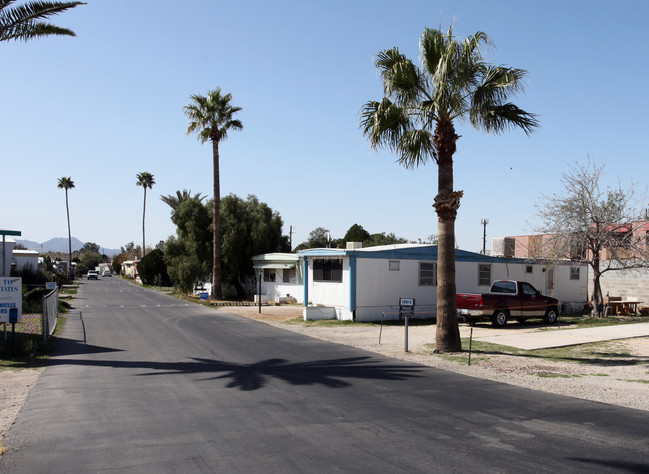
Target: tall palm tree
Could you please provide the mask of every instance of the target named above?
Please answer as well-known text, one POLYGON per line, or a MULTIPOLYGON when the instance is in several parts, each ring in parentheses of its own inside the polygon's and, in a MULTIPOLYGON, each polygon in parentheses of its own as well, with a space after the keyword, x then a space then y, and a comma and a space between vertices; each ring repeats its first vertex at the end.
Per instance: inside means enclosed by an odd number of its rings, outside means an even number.
MULTIPOLYGON (((160 197, 163 202, 167 204, 172 208, 172 212, 178 209, 178 208, 183 202, 192 198, 191 194, 191 190, 184 189, 181 193, 180 189, 176 191, 176 195, 168 195, 160 197)), ((201 196, 201 192, 192 197, 201 201, 206 197, 201 196)))
POLYGON ((239 120, 234 118, 234 114, 243 109, 229 104, 232 98, 231 94, 222 94, 221 89, 217 89, 208 92, 207 97, 199 95, 190 95, 192 103, 184 107, 184 113, 190 121, 187 131, 188 135, 195 132, 198 134, 198 140, 202 143, 212 141, 213 161, 213 190, 214 194, 213 205, 213 254, 211 299, 221 299, 222 295, 221 288, 220 234, 220 186, 219 163, 219 143, 227 138, 228 130, 240 130, 244 127, 239 120))
POLYGON ((16 0, 0 0, 0 41, 17 40, 22 40, 26 41, 32 39, 45 36, 58 35, 77 36, 72 30, 41 21, 41 20, 86 3, 77 1, 69 2, 34 1, 21 5, 10 7, 16 0))
POLYGON ((146 256, 145 235, 145 222, 146 204, 146 200, 147 188, 151 189, 154 184, 155 184, 154 175, 148 172, 141 172, 136 175, 137 179, 136 186, 142 186, 144 190, 143 213, 142 229, 143 235, 142 257, 146 256))
POLYGON ((66 203, 66 208, 68 228, 69 251, 68 272, 68 277, 70 276, 72 268, 71 263, 72 263, 71 250, 71 235, 70 218, 69 207, 68 190, 75 187, 74 183, 70 177, 62 177, 58 179, 58 183, 57 188, 65 189, 66 203))
POLYGON ((481 48, 490 44, 486 34, 480 31, 460 42, 452 35, 452 24, 446 33, 436 29, 426 29, 420 39, 421 67, 416 65, 396 48, 380 51, 375 63, 383 82, 384 96, 380 101, 368 101, 361 110, 361 128, 373 149, 387 148, 399 156, 399 163, 406 168, 415 168, 432 160, 438 165, 438 191, 434 205, 438 218, 438 269, 436 346, 439 351, 452 352, 461 350, 455 298, 455 221, 463 191, 453 191, 453 157, 459 137, 455 132, 454 123, 468 121, 475 129, 497 134, 511 128, 519 128, 529 135, 538 125, 535 115, 527 113, 508 101, 510 96, 522 90, 522 82, 526 74, 525 70, 490 65, 484 61, 481 48))

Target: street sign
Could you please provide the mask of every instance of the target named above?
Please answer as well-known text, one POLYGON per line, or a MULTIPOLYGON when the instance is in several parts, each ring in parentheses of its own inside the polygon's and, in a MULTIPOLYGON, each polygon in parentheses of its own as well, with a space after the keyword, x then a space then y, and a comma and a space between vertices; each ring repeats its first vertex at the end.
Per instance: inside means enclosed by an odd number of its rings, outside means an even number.
POLYGON ((0 277, 0 322, 14 322, 10 320, 11 309, 15 309, 15 322, 21 322, 22 320, 22 279, 19 277, 13 277, 9 278, 5 277, 0 277))
POLYGON ((399 303, 399 314, 400 318, 412 317, 414 316, 415 298, 400 298, 399 303))

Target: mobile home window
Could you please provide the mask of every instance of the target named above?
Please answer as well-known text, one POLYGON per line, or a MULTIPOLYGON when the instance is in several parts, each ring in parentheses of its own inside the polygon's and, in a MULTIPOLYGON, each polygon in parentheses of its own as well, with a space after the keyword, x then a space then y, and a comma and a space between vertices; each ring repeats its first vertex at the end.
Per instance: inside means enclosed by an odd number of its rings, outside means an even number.
POLYGON ((342 259, 314 259, 313 268, 313 277, 314 281, 321 282, 329 281, 336 282, 342 282, 342 259))
POLYGON ((489 286, 491 283, 491 264, 478 264, 478 286, 489 286))
POLYGON ((276 280, 276 274, 275 269, 264 269, 263 274, 264 282, 275 282, 276 280))
POLYGON ((283 269, 282 281, 285 283, 295 283, 295 276, 296 274, 295 267, 287 269, 283 269))
POLYGON ((579 280, 580 278, 580 267, 571 267, 570 270, 570 280, 579 280))
POLYGON ((433 262, 419 262, 419 286, 437 286, 437 264, 433 262))
POLYGON ((399 271, 400 269, 400 261, 398 260, 390 260, 389 263, 389 270, 392 271, 399 271))

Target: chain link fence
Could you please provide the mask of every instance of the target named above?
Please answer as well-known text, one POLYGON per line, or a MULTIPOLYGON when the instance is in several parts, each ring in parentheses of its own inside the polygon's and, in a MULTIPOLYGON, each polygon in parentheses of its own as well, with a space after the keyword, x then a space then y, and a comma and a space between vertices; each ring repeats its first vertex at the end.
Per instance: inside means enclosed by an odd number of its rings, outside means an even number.
POLYGON ((56 328, 58 314, 59 298, 59 288, 53 290, 45 296, 43 297, 42 304, 42 321, 43 341, 46 343, 56 328))

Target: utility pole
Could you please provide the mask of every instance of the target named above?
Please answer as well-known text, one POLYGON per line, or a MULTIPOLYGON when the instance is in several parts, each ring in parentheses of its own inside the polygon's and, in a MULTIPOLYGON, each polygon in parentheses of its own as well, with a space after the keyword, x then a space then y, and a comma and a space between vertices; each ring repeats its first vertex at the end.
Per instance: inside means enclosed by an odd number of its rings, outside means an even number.
POLYGON ((483 247, 482 254, 485 255, 486 255, 486 228, 489 221, 485 218, 486 219, 481 219, 481 225, 483 225, 483 247))
POLYGON ((293 248, 292 243, 293 226, 291 224, 289 234, 289 245, 291 252, 293 248))

